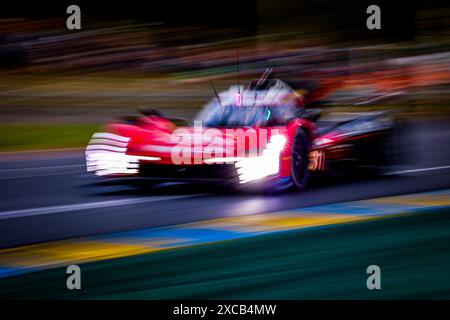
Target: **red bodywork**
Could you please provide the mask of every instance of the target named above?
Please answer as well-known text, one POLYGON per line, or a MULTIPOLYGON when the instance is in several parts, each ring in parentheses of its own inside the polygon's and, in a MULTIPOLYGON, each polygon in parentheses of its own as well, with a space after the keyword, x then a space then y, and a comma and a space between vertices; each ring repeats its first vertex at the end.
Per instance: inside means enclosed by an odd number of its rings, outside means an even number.
POLYGON ((384 152, 385 136, 392 127, 382 113, 356 114, 353 120, 342 121, 328 127, 322 125, 319 131, 314 113, 305 112, 305 98, 279 79, 266 82, 254 81, 245 89, 232 87, 207 104, 198 118, 203 122, 194 121, 194 126, 178 125, 179 121, 161 116, 158 112, 153 111, 137 118, 113 122, 107 125, 104 132, 94 134, 86 150, 87 169, 99 176, 116 177, 142 177, 157 180, 215 180, 223 183, 236 182, 243 184, 255 181, 272 182, 300 187, 304 185, 298 178, 308 177, 309 171, 333 171, 339 163, 351 168, 360 163, 365 167, 387 160, 384 152))
MULTIPOLYGON (((138 119, 136 123, 130 124, 116 122, 108 124, 105 131, 125 137, 131 138, 127 148, 127 155, 147 157, 157 157, 161 159, 152 161, 140 160, 141 163, 146 163, 172 165, 178 165, 174 161, 172 152, 174 147, 180 142, 173 136, 175 130, 187 132, 193 136, 200 134, 203 138, 201 143, 193 144, 195 152, 192 152, 191 158, 188 165, 199 166, 204 166, 211 165, 204 161, 217 155, 210 152, 204 152, 211 142, 208 138, 207 131, 212 128, 204 128, 199 131, 195 132, 196 127, 178 127, 172 122, 166 118, 158 116, 145 116, 138 119)), ((314 138, 314 134, 316 127, 314 123, 306 119, 300 118, 289 122, 286 126, 266 127, 257 127, 245 128, 246 131, 254 131, 257 138, 256 150, 243 130, 238 130, 241 128, 213 128, 221 133, 222 140, 216 136, 215 146, 219 145, 225 149, 224 153, 230 156, 231 151, 236 158, 243 154, 238 154, 239 146, 244 146, 246 156, 256 155, 260 155, 270 138, 274 133, 282 135, 286 137, 286 143, 280 155, 280 169, 278 175, 270 178, 275 180, 289 177, 291 173, 292 144, 297 131, 300 127, 309 135, 311 142, 314 138), (246 139, 244 144, 242 139, 246 139), (230 135, 230 131, 235 131, 231 134, 230 135)), ((139 173, 129 175, 132 176, 139 176, 139 173)))

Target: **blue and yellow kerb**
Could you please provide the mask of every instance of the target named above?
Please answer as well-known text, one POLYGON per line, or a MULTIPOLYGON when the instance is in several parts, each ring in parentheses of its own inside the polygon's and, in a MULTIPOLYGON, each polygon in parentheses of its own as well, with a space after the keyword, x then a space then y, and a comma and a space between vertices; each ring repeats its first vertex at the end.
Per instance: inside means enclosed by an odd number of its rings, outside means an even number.
POLYGON ((249 215, 235 216, 161 228, 153 228, 108 234, 97 236, 38 244, 0 250, 0 277, 3 277, 55 267, 112 259, 182 247, 212 243, 295 229, 313 228, 412 213, 426 210, 450 207, 450 189, 440 191, 374 199, 309 207, 285 211, 249 215))

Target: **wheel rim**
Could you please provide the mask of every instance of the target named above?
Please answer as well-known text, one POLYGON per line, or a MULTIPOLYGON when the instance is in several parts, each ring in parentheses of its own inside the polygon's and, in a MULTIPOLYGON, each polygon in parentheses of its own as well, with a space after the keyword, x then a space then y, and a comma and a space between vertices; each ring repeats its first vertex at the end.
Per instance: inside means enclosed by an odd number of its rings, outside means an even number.
POLYGON ((307 174, 306 171, 307 170, 306 165, 307 161, 305 161, 305 157, 303 150, 303 149, 300 143, 296 142, 294 147, 293 154, 292 168, 293 174, 292 176, 295 184, 300 187, 302 187, 303 186, 306 179, 307 174))

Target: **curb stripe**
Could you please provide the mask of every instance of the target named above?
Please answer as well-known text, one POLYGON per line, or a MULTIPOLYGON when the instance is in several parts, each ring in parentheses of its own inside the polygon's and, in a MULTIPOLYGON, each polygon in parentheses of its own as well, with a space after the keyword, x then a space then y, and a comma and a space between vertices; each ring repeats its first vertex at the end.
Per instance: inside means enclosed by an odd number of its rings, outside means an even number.
POLYGON ((60 266, 112 259, 188 246, 211 243, 249 237, 295 229, 307 229, 398 215, 412 213, 425 210, 450 207, 450 189, 423 193, 373 199, 343 203, 338 203, 277 212, 227 217, 174 226, 119 232, 104 235, 38 244, 0 250, 0 278, 60 266))

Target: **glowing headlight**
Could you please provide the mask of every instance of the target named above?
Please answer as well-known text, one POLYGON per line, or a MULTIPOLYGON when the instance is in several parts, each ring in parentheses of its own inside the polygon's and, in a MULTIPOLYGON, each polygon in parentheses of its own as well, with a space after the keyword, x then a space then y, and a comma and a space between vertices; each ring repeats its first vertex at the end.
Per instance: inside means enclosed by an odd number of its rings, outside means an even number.
POLYGON ((139 161, 157 161, 162 159, 158 157, 137 156, 126 154, 127 148, 130 138, 124 137, 119 135, 108 133, 95 133, 87 146, 85 154, 87 171, 92 172, 99 176, 130 174, 137 174, 139 171, 139 161))
POLYGON ((240 183, 245 183, 263 178, 267 176, 278 174, 280 161, 279 156, 285 145, 287 139, 282 135, 273 135, 260 156, 249 158, 245 158, 235 163, 235 166, 239 175, 240 183))
POLYGON ((275 135, 273 136, 272 136, 269 142, 263 152, 263 154, 270 152, 278 152, 278 153, 282 151, 286 142, 286 140, 285 136, 281 135, 275 135))

